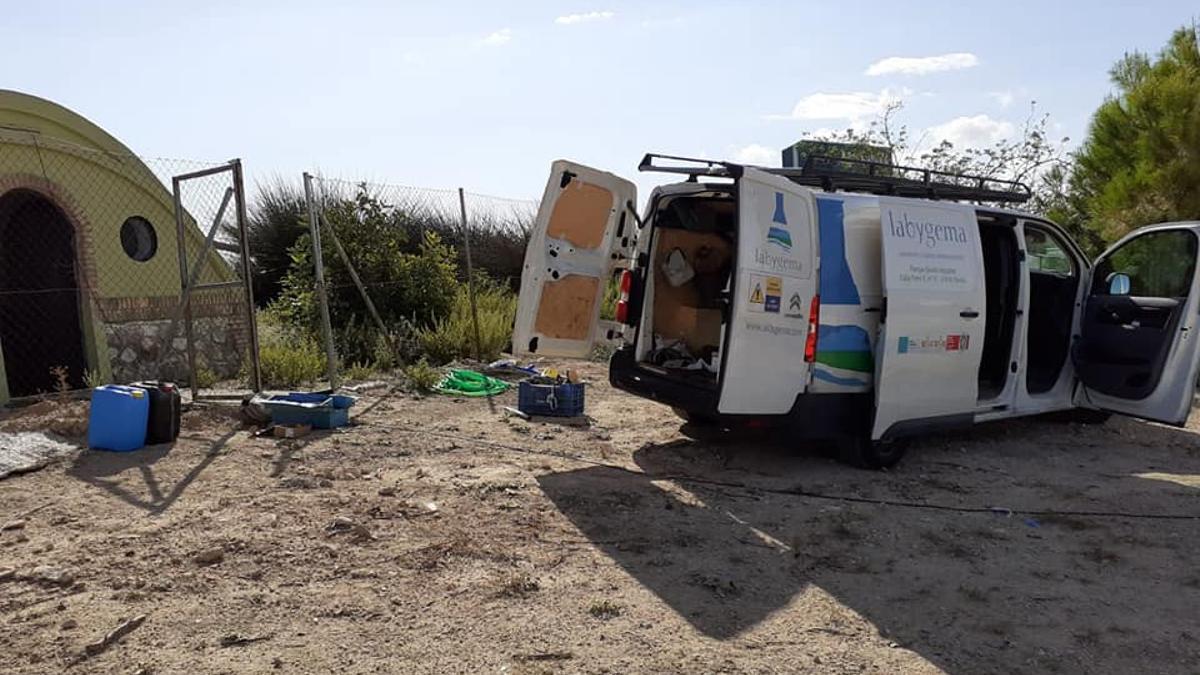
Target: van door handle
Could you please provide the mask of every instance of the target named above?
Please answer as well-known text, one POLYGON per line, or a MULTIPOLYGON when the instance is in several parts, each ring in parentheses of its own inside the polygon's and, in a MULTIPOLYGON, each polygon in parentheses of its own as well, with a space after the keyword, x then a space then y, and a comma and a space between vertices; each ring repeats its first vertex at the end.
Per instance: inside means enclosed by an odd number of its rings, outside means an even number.
POLYGON ((978 311, 972 310, 964 310, 959 312, 959 316, 963 318, 970 319, 978 318, 980 314, 978 311))

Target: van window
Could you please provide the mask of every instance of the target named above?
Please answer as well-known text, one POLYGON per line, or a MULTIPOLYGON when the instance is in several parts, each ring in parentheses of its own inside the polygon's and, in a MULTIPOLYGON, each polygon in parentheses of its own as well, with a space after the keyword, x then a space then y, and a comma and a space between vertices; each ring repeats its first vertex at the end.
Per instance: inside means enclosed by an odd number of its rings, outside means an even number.
POLYGON ((1031 272, 1047 273, 1070 277, 1074 276, 1076 272, 1074 263, 1064 244, 1054 235, 1044 230, 1025 226, 1024 235, 1028 265, 1031 272))
POLYGON ((1197 249, 1197 237, 1187 230, 1165 230, 1147 233, 1131 239, 1114 251, 1097 265, 1092 284, 1092 294, 1108 295, 1108 278, 1115 273, 1128 275, 1130 281, 1128 295, 1142 297, 1181 298, 1187 296, 1192 282, 1197 249))

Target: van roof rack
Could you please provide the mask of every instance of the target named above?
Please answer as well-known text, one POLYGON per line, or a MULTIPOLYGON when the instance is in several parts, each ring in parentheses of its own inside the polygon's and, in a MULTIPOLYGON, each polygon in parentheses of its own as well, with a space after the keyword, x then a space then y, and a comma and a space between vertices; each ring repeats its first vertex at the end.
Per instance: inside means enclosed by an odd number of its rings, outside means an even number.
MULTIPOLYGON (((817 187, 830 192, 842 191, 894 196, 963 201, 1021 203, 1030 200, 1032 190, 1026 185, 1018 181, 941 171, 859 159, 819 155, 810 155, 801 168, 752 167, 772 174, 787 178, 798 184, 817 187)), ((687 175, 689 181, 695 182, 702 177, 740 178, 746 165, 720 161, 647 153, 639 165, 639 170, 687 175), (663 165, 664 160, 673 164, 663 165)))

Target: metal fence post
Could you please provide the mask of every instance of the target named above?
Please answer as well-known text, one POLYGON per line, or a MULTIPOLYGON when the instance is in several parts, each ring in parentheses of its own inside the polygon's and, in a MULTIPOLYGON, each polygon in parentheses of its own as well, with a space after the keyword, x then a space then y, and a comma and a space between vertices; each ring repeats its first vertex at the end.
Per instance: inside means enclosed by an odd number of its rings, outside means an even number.
POLYGON ((337 357, 333 338, 324 273, 319 220, 319 210, 313 195, 312 176, 306 171, 303 176, 305 194, 309 215, 310 234, 312 241, 312 245, 316 287, 321 318, 323 337, 325 341, 327 360, 327 371, 331 389, 338 387, 337 357))
POLYGON ((468 276, 468 291, 473 325, 476 360, 482 362, 481 342, 474 283, 473 267, 468 224, 466 211, 464 190, 460 187, 458 191, 462 225, 462 231, 468 276))
MULTIPOLYGON (((176 235, 181 288, 181 303, 184 309, 183 318, 185 330, 190 385, 193 401, 198 400, 198 386, 193 332, 192 311, 190 301, 191 285, 189 281, 187 254, 185 242, 185 218, 182 204, 181 183, 181 178, 177 176, 172 178, 172 183, 177 231, 176 235)), ((173 339, 173 335, 167 335, 168 340, 173 339)))
POLYGON ((259 351, 259 341, 256 321, 257 317, 252 285, 253 281, 247 227, 247 210, 245 201, 243 169, 240 159, 235 159, 231 161, 234 169, 233 176, 236 205, 236 216, 240 246, 241 266, 245 291, 251 365, 251 383, 254 393, 262 392, 262 384, 259 351))

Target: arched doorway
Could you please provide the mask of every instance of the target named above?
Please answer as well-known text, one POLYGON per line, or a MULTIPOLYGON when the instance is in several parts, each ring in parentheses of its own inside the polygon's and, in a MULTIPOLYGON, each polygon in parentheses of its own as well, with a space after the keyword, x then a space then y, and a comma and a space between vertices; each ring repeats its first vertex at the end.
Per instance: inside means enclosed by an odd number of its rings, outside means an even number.
POLYGON ((53 369, 65 368, 69 385, 73 388, 82 388, 87 365, 84 349, 79 287, 76 276, 76 253, 74 229, 66 215, 52 200, 33 190, 17 189, 0 196, 0 342, 10 398, 55 391, 58 380, 53 369))

